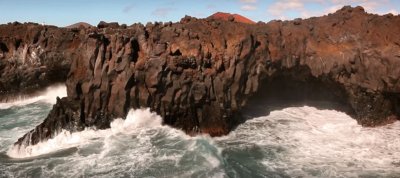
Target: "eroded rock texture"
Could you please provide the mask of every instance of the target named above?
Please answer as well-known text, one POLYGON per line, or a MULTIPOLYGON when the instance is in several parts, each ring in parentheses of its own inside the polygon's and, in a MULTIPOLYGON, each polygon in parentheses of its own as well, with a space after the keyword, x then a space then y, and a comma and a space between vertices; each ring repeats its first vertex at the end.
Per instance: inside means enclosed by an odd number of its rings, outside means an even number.
MULTIPOLYGON (((303 99, 322 98, 333 100, 345 106, 345 111, 366 126, 374 126, 391 122, 400 116, 400 35, 400 17, 390 15, 380 16, 368 14, 360 7, 355 8, 345 7, 336 13, 321 17, 303 20, 297 19, 293 21, 273 21, 268 23, 248 24, 208 19, 183 18, 180 23, 149 24, 145 26, 138 24, 123 28, 116 25, 104 28, 82 29, 78 32, 65 31, 67 37, 76 35, 79 40, 67 58, 71 61, 71 68, 66 80, 68 97, 58 101, 53 110, 42 124, 20 139, 17 143, 34 143, 51 137, 62 129, 78 131, 85 127, 108 128, 114 118, 125 117, 130 108, 149 107, 163 117, 164 123, 183 130, 189 134, 207 133, 213 136, 225 135, 242 121, 240 111, 254 94, 266 92, 282 92, 301 96, 303 99)), ((65 30, 60 28, 58 34, 65 30)))
POLYGON ((8 25, 0 25, 0 101, 6 100, 14 95, 21 94, 28 94, 36 90, 57 82, 64 82, 68 73, 72 59, 77 58, 79 54, 78 47, 82 42, 78 33, 67 29, 62 29, 52 26, 43 26, 31 23, 21 24, 16 22, 8 25))

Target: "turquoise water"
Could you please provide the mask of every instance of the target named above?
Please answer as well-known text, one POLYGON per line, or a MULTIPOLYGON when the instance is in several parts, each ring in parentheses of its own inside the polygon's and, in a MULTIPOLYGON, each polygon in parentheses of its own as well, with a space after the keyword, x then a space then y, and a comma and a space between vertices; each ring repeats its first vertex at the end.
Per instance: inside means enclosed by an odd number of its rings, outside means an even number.
POLYGON ((252 119, 241 125, 227 136, 216 138, 205 136, 190 137, 179 131, 166 126, 162 126, 160 117, 146 109, 130 111, 126 120, 117 119, 112 122, 111 129, 103 130, 94 130, 90 129, 77 133, 71 133, 64 131, 55 138, 46 142, 20 150, 13 149, 12 145, 17 139, 42 121, 50 110, 53 102, 54 92, 45 97, 5 104, 0 104, 0 177, 400 177, 400 122, 380 128, 362 128, 352 119, 343 113, 331 110, 320 110, 309 106, 288 108, 271 112, 269 115, 252 119))

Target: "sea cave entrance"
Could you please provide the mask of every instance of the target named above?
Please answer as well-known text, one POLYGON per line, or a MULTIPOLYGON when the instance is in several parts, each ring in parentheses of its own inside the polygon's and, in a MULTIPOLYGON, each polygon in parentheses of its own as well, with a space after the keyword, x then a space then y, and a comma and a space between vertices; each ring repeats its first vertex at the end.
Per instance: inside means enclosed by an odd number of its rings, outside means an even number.
POLYGON ((294 107, 311 106, 320 109, 329 109, 344 112, 348 115, 354 118, 355 113, 348 101, 348 96, 344 87, 344 86, 339 83, 334 81, 329 77, 324 75, 318 77, 312 76, 310 69, 306 66, 298 66, 288 69, 287 68, 276 71, 274 74, 263 79, 258 90, 248 101, 245 107, 242 109, 241 114, 244 120, 269 115, 270 111, 279 110, 290 107, 294 107))

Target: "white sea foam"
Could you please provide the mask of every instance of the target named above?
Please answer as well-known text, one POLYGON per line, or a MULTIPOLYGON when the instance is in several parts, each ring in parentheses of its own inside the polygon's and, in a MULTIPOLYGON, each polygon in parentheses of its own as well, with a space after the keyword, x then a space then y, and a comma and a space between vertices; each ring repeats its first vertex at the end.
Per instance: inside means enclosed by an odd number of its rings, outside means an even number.
MULTIPOLYGON (((306 106, 288 108, 271 112, 270 115, 252 119, 239 126, 227 136, 216 138, 205 136, 190 137, 179 131, 166 126, 161 126, 161 117, 147 109, 130 110, 126 119, 117 119, 112 122, 110 129, 102 130, 87 129, 81 132, 71 133, 64 131, 54 138, 36 145, 21 149, 13 148, 8 152, 9 156, 20 158, 36 156, 74 147, 78 148, 76 154, 64 156, 65 162, 57 163, 56 169, 45 166, 42 172, 44 176, 55 176, 54 172, 61 173, 62 177, 93 176, 121 177, 123 176, 142 177, 150 176, 157 177, 163 176, 168 177, 223 177, 230 176, 234 177, 269 176, 273 177, 277 173, 277 177, 313 177, 358 177, 362 176, 383 177, 396 177, 400 171, 396 171, 400 162, 400 121, 387 126, 374 128, 363 128, 353 119, 341 112, 330 110, 322 110, 306 106)), ((35 159, 41 165, 50 165, 58 158, 35 159)), ((18 175, 23 176, 25 171, 21 171, 18 175)))
MULTIPOLYGON (((109 137, 113 137, 119 134, 130 134, 143 132, 147 128, 151 128, 162 127, 161 122, 162 122, 161 117, 147 109, 139 109, 135 110, 130 110, 125 120, 121 119, 115 119, 111 124, 111 129, 101 130, 87 129, 83 131, 71 133, 71 132, 65 130, 61 131, 58 135, 53 138, 35 145, 21 146, 14 146, 9 150, 7 154, 11 157, 16 158, 24 158, 33 157, 54 152, 56 151, 87 144, 92 141, 98 139, 105 139, 109 137)), ((105 148, 104 152, 106 152, 110 149, 105 148)), ((105 145, 111 147, 110 145, 107 145, 107 141, 105 145)))
POLYGON ((239 140, 246 140, 247 144, 251 143, 263 147, 268 148, 272 146, 277 148, 281 148, 282 153, 277 154, 279 159, 272 161, 269 159, 264 160, 263 164, 270 168, 277 170, 284 170, 289 175, 296 177, 347 177, 358 176, 362 174, 389 172, 396 170, 395 164, 400 162, 400 121, 383 127, 369 128, 364 128, 357 124, 357 122, 344 113, 332 110, 320 110, 313 107, 303 106, 305 107, 295 107, 271 112, 270 115, 253 119, 240 126, 228 136, 219 139, 224 142, 233 142, 239 140))
POLYGON ((2 103, 0 103, 0 109, 7 109, 14 106, 22 106, 30 104, 37 102, 43 102, 51 104, 55 104, 56 102, 56 98, 57 96, 61 98, 67 96, 66 87, 65 85, 54 85, 56 86, 51 86, 47 88, 42 92, 40 92, 35 96, 28 97, 22 96, 16 98, 8 102, 2 103))
MULTIPOLYGON (((222 158, 221 153, 222 149, 216 146, 212 138, 206 135, 202 135, 195 137, 187 136, 184 132, 162 125, 162 118, 148 109, 137 109, 135 110, 130 110, 125 120, 121 119, 115 119, 111 124, 111 129, 100 130, 88 129, 81 132, 71 133, 67 131, 63 131, 54 138, 38 144, 21 148, 15 147, 11 147, 7 153, 11 158, 30 158, 55 152, 73 147, 78 148, 77 154, 69 156, 69 160, 74 160, 72 164, 63 164, 59 166, 58 170, 71 170, 62 174, 66 176, 80 175, 88 166, 97 168, 92 170, 96 170, 102 172, 117 172, 122 169, 129 170, 128 172, 136 172, 135 176, 140 177, 144 176, 140 173, 151 168, 157 174, 157 167, 166 163, 180 169, 172 169, 158 176, 167 175, 171 176, 199 174, 205 170, 216 169, 221 165, 222 158), (195 164, 196 168, 192 169, 195 164)), ((218 174, 222 174, 220 170, 218 174)))

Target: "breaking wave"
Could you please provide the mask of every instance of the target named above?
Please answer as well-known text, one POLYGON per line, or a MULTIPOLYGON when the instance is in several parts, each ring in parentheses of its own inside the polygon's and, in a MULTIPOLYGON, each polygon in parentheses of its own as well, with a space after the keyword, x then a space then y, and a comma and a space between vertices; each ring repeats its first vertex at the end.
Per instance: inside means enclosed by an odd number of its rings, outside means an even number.
POLYGON ((36 96, 21 96, 17 97, 10 101, 2 103, 0 103, 0 109, 8 109, 15 106, 23 106, 34 103, 39 102, 43 102, 51 104, 55 104, 56 102, 56 98, 57 96, 61 98, 67 96, 66 87, 65 85, 54 85, 56 86, 52 86, 48 87, 42 92, 37 93, 36 96))
POLYGON ((204 135, 191 137, 178 130, 162 125, 161 118, 147 109, 130 110, 126 119, 115 119, 112 123, 110 129, 102 130, 87 129, 81 132, 72 133, 65 131, 52 139, 34 146, 29 146, 21 149, 11 148, 7 153, 12 158, 2 159, 8 163, 3 165, 0 158, 0 172, 5 172, 5 176, 22 176, 28 174, 39 175, 43 177, 77 177, 81 176, 112 177, 230 177, 398 177, 400 173, 400 121, 383 127, 371 128, 364 128, 358 125, 356 121, 343 113, 332 110, 322 110, 312 107, 303 107, 294 107, 273 111, 269 115, 252 119, 239 126, 227 136, 214 138, 204 135))
POLYGON ((400 122, 382 127, 371 128, 359 126, 356 121, 344 113, 332 110, 322 110, 312 107, 305 106, 303 107, 293 107, 271 112, 270 115, 252 119, 240 126, 233 132, 226 137, 218 139, 226 145, 233 142, 244 141, 241 145, 246 148, 250 145, 262 148, 270 148, 272 151, 267 152, 272 159, 264 159, 260 161, 264 166, 272 171, 285 170, 285 175, 292 177, 349 177, 370 176, 374 177, 400 175, 400 171, 396 170, 400 167, 400 122))
POLYGON ((115 119, 111 124, 111 128, 104 130, 95 130, 89 128, 83 131, 72 133, 63 129, 58 135, 53 138, 35 145, 21 146, 14 146, 9 150, 7 154, 11 157, 16 158, 26 158, 38 156, 51 153, 56 151, 87 144, 92 141, 98 139, 104 139, 120 134, 134 134, 143 131, 147 129, 155 129, 158 127, 162 127, 162 121, 161 117, 152 112, 148 109, 140 109, 136 110, 130 110, 125 120, 121 119, 115 119))

